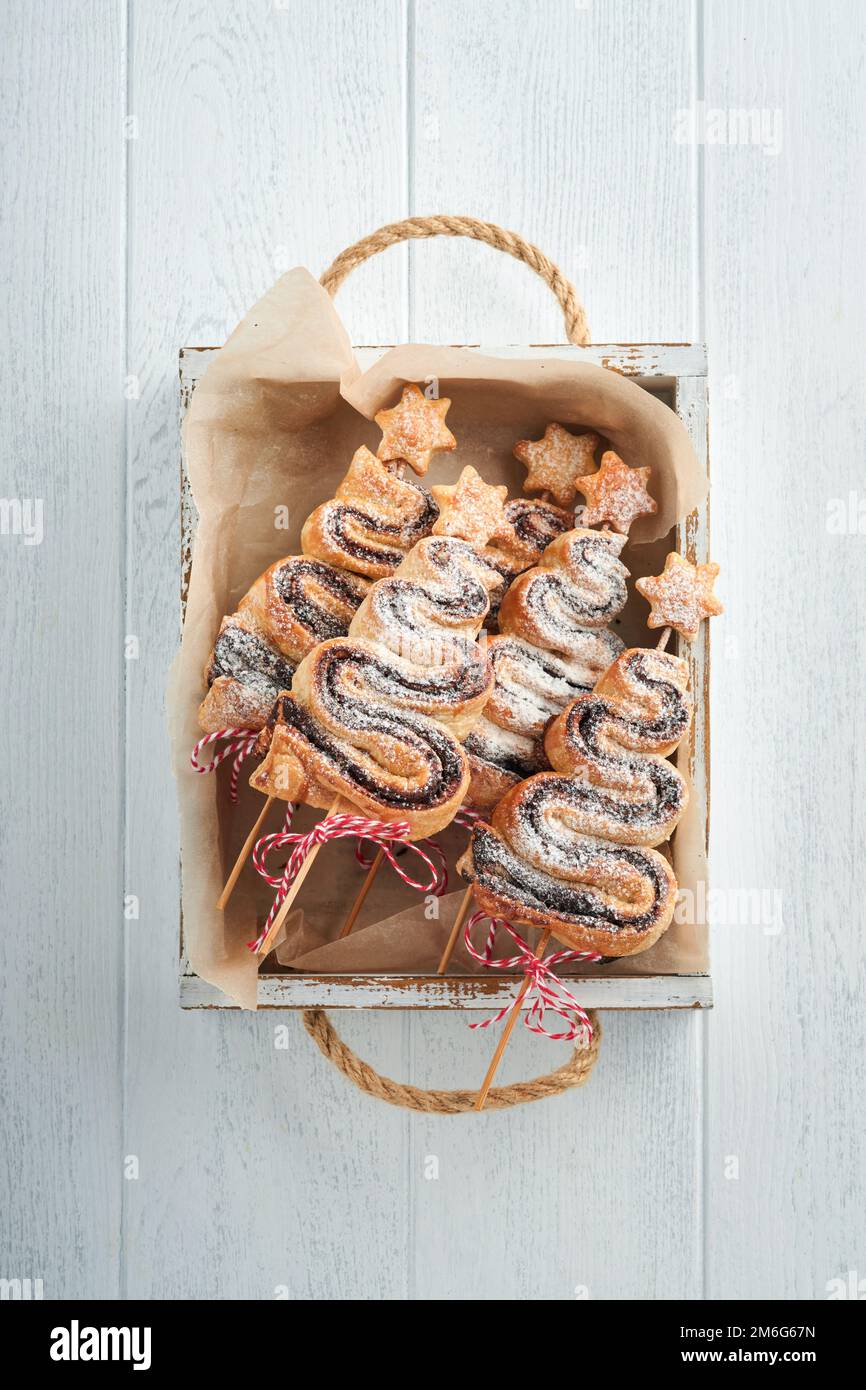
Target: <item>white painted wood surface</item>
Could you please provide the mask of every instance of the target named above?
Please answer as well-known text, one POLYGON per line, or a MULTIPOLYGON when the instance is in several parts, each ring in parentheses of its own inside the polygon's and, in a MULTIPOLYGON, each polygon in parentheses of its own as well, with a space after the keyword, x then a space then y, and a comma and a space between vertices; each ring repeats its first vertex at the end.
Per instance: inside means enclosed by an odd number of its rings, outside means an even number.
MULTIPOLYGON (((257 1006, 282 1010, 318 1007, 346 1009, 467 1009, 490 1014, 511 1001, 523 978, 519 975, 503 972, 502 976, 444 977, 435 976, 412 977, 410 990, 405 976, 382 974, 352 977, 306 974, 262 975, 259 980, 257 1006)), ((710 1007, 712 1002, 711 980, 706 974, 670 976, 616 977, 569 976, 567 984, 585 1007, 609 1010, 676 1009, 710 1007)), ((183 1008, 231 1008, 220 990, 190 972, 180 977, 180 1000, 183 1008)), ((531 1000, 522 1006, 529 1010, 531 1000)))
MULTIPOLYGON (((863 702, 864 537, 826 529, 827 502, 864 489, 864 147, 862 123, 866 21, 859 0, 544 0, 357 0, 351 7, 304 0, 11 0, 0 13, 4 116, 12 137, 4 155, 3 289, 10 343, 3 369, 3 495, 46 499, 43 545, 0 535, 7 608, 3 753, 8 805, 1 843, 4 894, 2 1095, 8 1200, 0 1217, 1 1276, 44 1278, 46 1296, 251 1297, 383 1298, 825 1296, 828 1279, 866 1268, 863 961, 862 746, 850 714, 863 702), (447 210, 496 219, 535 240, 584 288, 595 340, 708 340, 716 557, 725 567, 714 671, 713 883, 733 890, 781 891, 783 931, 720 925, 714 934, 714 1013, 608 1015, 601 1061, 587 1089, 516 1112, 440 1121, 369 1102, 326 1066, 297 1023, 289 1051, 273 1046, 282 1016, 180 1012, 176 992, 177 827, 161 707, 164 676, 176 642, 176 352, 184 342, 218 342, 282 268, 300 261, 320 270, 351 239, 405 213, 447 210), (701 99, 726 111, 781 111, 780 147, 677 144, 675 113, 701 99), (139 920, 123 921, 123 892, 139 895, 139 920), (123 661, 123 633, 139 637, 139 659, 123 661), (124 1155, 138 1158, 138 1179, 124 1180, 124 1155)), ((390 251, 352 276, 337 301, 355 340, 546 341, 559 337, 556 305, 526 269, 470 243, 426 243, 390 251)), ((447 1086, 480 1077, 487 1053, 459 1015, 339 1014, 348 1041, 391 1075, 447 1086)), ((547 1068, 563 1051, 521 1032, 506 1055, 506 1080, 547 1068)))
POLYGON ((706 162, 706 326, 711 352, 717 553, 726 563, 730 663, 716 660, 714 862, 716 881, 779 890, 784 928, 777 936, 736 927, 716 931, 714 958, 720 1017, 707 1031, 707 1292, 765 1295, 782 1282, 792 1296, 822 1295, 827 1280, 866 1266, 866 1137, 862 1101, 866 1089, 863 811, 866 789, 861 722, 863 710, 866 534, 832 534, 827 505, 857 493, 866 512, 866 382, 861 368, 866 348, 866 282, 861 231, 866 222, 863 66, 866 49, 866 8, 862 4, 708 6, 706 37, 706 91, 721 107, 781 109, 782 151, 719 149, 706 162), (740 1179, 724 1179, 725 1154, 739 1156, 740 1179))
POLYGON ((123 16, 120 6, 107 6, 97 26, 92 0, 43 8, 42 23, 22 4, 0 8, 0 125, 3 131, 0 301, 6 342, 0 367, 0 449, 3 499, 43 503, 42 543, 30 544, 5 521, 0 539, 0 578, 4 611, 0 751, 3 787, 0 871, 3 906, 0 1030, 0 1187, 0 1278, 42 1280, 46 1297, 68 1291, 116 1294, 119 1284, 122 1130, 123 906, 122 846, 123 828, 124 268, 123 16))

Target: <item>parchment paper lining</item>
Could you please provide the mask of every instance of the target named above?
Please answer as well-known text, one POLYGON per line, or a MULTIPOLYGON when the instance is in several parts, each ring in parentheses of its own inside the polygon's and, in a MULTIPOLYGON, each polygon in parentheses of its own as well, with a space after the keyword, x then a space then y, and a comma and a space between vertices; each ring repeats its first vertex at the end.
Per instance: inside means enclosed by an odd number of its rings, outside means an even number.
MULTIPOLYGON (((436 459, 425 482, 452 482, 467 463, 519 496, 524 471, 510 454, 516 438, 538 436, 549 421, 595 429, 630 463, 650 464, 659 514, 638 524, 623 557, 634 577, 658 571, 675 524, 701 502, 707 489, 684 428, 668 404, 618 374, 585 363, 493 359, 460 349, 414 345, 393 349, 362 376, 333 304, 308 271, 299 268, 286 274, 240 323, 195 390, 184 428, 185 461, 199 517, 182 644, 169 676, 167 707, 180 806, 185 947, 193 970, 244 1007, 255 1008, 257 961, 247 949, 270 905, 272 891, 248 866, 224 915, 214 908, 220 888, 262 800, 244 784, 237 808, 228 801, 229 765, 206 778, 189 769, 189 753, 200 734, 195 715, 204 691, 203 671, 223 614, 230 612, 260 572, 280 556, 298 552, 301 525, 313 507, 333 494, 359 444, 377 445, 374 411, 394 400, 404 380, 435 381, 453 403, 448 422, 459 441, 456 452, 436 459)), ((354 933, 342 942, 333 941, 363 878, 348 841, 326 847, 312 870, 277 957, 285 965, 317 972, 431 972, 435 968, 464 887, 452 870, 467 833, 451 826, 439 837, 451 862, 451 893, 437 904, 426 903, 386 867, 381 871, 354 933)), ((707 968, 705 925, 674 925, 650 951, 599 969, 620 974, 690 973, 707 968)), ((681 887, 693 890, 706 877, 700 798, 695 795, 675 837, 674 864, 681 887)), ((634 594, 619 625, 624 641, 649 644, 645 602, 634 594)), ((451 971, 465 974, 476 967, 460 948, 451 971)), ((302 829, 320 815, 300 808, 295 826, 302 829)), ((281 816, 276 807, 266 829, 278 829, 281 816)))

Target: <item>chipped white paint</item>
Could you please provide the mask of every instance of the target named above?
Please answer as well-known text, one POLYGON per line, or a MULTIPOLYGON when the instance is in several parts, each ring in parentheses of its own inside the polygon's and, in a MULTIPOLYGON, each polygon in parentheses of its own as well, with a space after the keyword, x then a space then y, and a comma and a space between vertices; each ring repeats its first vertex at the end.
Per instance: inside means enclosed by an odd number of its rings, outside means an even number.
MULTIPOLYGON (((425 1009, 496 1010, 513 998, 522 977, 507 974, 495 979, 438 977, 305 975, 266 975, 259 979, 258 1006, 271 1009, 294 1009, 316 1007, 347 1009, 425 1009)), ((712 1000, 710 978, 703 974, 676 976, 615 977, 567 976, 568 987, 585 1007, 596 1009, 674 1009, 708 1007, 712 1000)), ((223 993, 191 973, 181 976, 181 1004, 186 1008, 229 1008, 223 993)))

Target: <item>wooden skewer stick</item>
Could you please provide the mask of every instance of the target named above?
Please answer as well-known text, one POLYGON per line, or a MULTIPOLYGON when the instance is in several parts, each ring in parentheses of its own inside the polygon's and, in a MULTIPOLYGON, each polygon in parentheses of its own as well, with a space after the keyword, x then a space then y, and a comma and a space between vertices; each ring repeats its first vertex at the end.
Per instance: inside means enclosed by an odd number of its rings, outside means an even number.
POLYGON ((663 650, 666 648, 671 636, 672 631, 671 627, 666 627, 662 631, 657 643, 657 650, 663 650))
MULTIPOLYGON (((267 934, 256 952, 258 956, 263 957, 268 953, 306 877, 314 864, 322 845, 317 843, 307 855, 300 869, 292 883, 280 908, 267 934)), ((324 818, 328 818, 351 808, 350 804, 338 795, 324 818)))
POLYGON ((461 902, 447 943, 438 967, 437 975, 444 975, 446 971, 457 942, 462 927, 472 903, 473 887, 470 883, 461 902))
POLYGON ((375 857, 368 871, 363 884, 337 938, 342 939, 351 933, 364 902, 372 886, 373 882, 384 859, 384 849, 380 848, 375 857))
MULTIPOLYGON (((480 1112, 484 1107, 491 1086, 512 1032, 521 1013, 521 1003, 531 985, 532 977, 527 974, 517 996, 517 1001, 504 1028, 473 1107, 476 1112, 480 1112)), ((545 929, 534 952, 537 958, 542 958, 552 933, 550 929, 545 929)))
POLYGON ((230 898, 243 867, 258 837, 258 833, 271 805, 276 798, 272 796, 268 796, 240 851, 233 868, 218 900, 216 905, 218 910, 223 910, 230 898))

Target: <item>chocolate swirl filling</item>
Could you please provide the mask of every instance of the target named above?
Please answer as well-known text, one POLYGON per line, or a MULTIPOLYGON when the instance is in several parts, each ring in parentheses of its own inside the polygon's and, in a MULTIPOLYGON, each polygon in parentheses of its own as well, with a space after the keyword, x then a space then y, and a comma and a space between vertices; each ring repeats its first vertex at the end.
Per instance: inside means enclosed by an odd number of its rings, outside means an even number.
POLYGON ((550 542, 569 529, 573 523, 569 514, 537 500, 518 498, 506 503, 504 511, 505 523, 511 526, 522 544, 533 548, 539 557, 550 542))
POLYGON ((584 631, 580 644, 576 642, 570 662, 518 638, 503 635, 492 639, 488 650, 495 677, 495 691, 487 710, 487 717, 504 728, 528 735, 541 733, 547 721, 578 696, 591 692, 596 682, 624 648, 622 642, 614 633, 605 629, 584 631), (575 655, 580 646, 580 658, 575 655))
POLYGON ((671 887, 656 853, 577 837, 570 842, 566 851, 569 869, 576 879, 582 872, 596 880, 601 876, 613 883, 631 878, 633 885, 637 877, 642 888, 641 905, 631 909, 626 901, 578 881, 566 881, 524 862, 490 826, 480 822, 473 830, 467 876, 494 895, 504 911, 517 918, 528 910, 570 925, 605 929, 614 936, 625 928, 637 933, 648 933, 670 910, 671 887))
MULTIPOLYGON (((376 656, 371 648, 349 643, 332 645, 317 655, 315 680, 316 694, 326 716, 342 727, 368 732, 373 730, 383 704, 398 711, 398 717, 410 720, 420 712, 430 718, 452 706, 483 697, 489 682, 489 664, 478 647, 468 647, 465 659, 427 669, 404 662, 389 662, 386 653, 376 656), (380 703, 365 697, 365 693, 377 697, 380 703)), ((389 723, 388 731, 393 734, 394 727, 389 723)))
MULTIPOLYGON (((290 611, 294 629, 292 639, 299 656, 323 640, 346 635, 351 616, 363 600, 368 586, 363 581, 319 561, 290 556, 272 571, 273 590, 290 611)), ((249 595, 241 605, 239 613, 226 620, 216 642, 206 677, 209 689, 220 676, 232 679, 256 702, 262 721, 279 693, 290 688, 296 663, 261 632, 253 630, 260 618, 256 613, 248 624, 249 595)), ((251 593, 268 578, 266 573, 251 593)))
POLYGON ((679 742, 688 729, 691 716, 691 705, 682 692, 672 681, 651 676, 649 666, 650 654, 638 648, 625 653, 622 659, 622 670, 639 699, 643 692, 648 692, 657 711, 654 715, 629 716, 603 697, 591 699, 584 697, 569 710, 566 719, 567 738, 585 756, 605 761, 611 767, 612 761, 599 746, 599 739, 603 734, 626 747, 651 750, 679 742))
POLYGON ((207 681, 209 688, 218 677, 231 677, 243 686, 253 691, 262 704, 267 705, 275 700, 280 692, 290 688, 295 667, 279 652, 257 635, 229 622, 223 628, 217 639, 207 674, 207 681))
POLYGON ((274 586, 282 601, 290 608, 297 623, 307 631, 313 644, 332 638, 347 635, 348 625, 344 618, 323 603, 317 590, 329 594, 337 603, 354 612, 360 604, 366 592, 366 586, 354 577, 320 561, 293 557, 275 571, 274 586))
POLYGON ((267 728, 260 737, 256 752, 266 752, 277 720, 295 733, 295 741, 304 744, 314 758, 324 763, 333 776, 354 787, 389 810, 428 810, 448 801, 459 788, 465 772, 465 757, 459 744, 440 727, 430 720, 401 711, 397 712, 378 706, 354 712, 350 727, 400 743, 411 760, 414 774, 410 783, 386 772, 384 765, 380 773, 356 754, 354 750, 314 719, 308 710, 289 695, 283 695, 274 708, 267 728))
POLYGON ((395 522, 388 522, 364 510, 359 506, 334 500, 322 508, 322 523, 329 545, 344 557, 349 568, 355 563, 380 565, 396 569, 416 542, 429 534, 439 514, 439 508, 432 496, 415 484, 403 479, 405 487, 410 488, 418 495, 415 514, 395 522), (348 533, 352 529, 366 539, 348 533), (393 548, 389 548, 385 542, 393 541, 393 548))
POLYGON ((523 780, 547 765, 543 749, 537 741, 513 735, 493 724, 483 717, 465 740, 464 747, 471 756, 516 780, 523 780))
POLYGON ((504 510, 504 525, 484 551, 484 560, 502 576, 503 588, 492 594, 489 618, 490 625, 496 624, 505 587, 518 575, 539 561, 546 547, 555 539, 573 526, 572 514, 538 500, 520 498, 507 501, 504 510))
POLYGON ((619 659, 619 673, 628 691, 628 699, 597 693, 581 696, 568 707, 561 719, 561 737, 554 738, 555 728, 548 735, 548 755, 558 771, 570 774, 562 786, 563 801, 578 813, 581 831, 628 843, 658 843, 668 835, 685 808, 688 792, 681 774, 656 751, 676 745, 687 731, 691 715, 691 704, 673 681, 650 674, 654 654, 635 648, 619 659))
POLYGON ((378 584, 369 598, 376 617, 383 628, 407 634, 438 635, 451 624, 480 625, 488 611, 490 601, 487 588, 472 572, 471 567, 480 565, 479 556, 468 543, 449 538, 426 541, 426 558, 438 573, 438 587, 397 576, 378 584))
MULTIPOLYGON (((508 781, 524 778, 549 765, 539 741, 534 744, 547 722, 577 697, 589 691, 623 649, 621 639, 602 624, 617 617, 625 603, 627 570, 618 558, 623 542, 606 534, 577 530, 565 534, 551 547, 545 563, 518 578, 503 598, 499 619, 501 634, 491 640, 489 652, 494 671, 494 691, 485 713, 485 727, 467 747, 474 757, 472 795, 480 808, 491 807, 504 792, 508 781), (497 738, 495 726, 523 739, 497 738), (485 775, 484 764, 498 777, 485 775)), ((528 503, 515 525, 527 529, 556 529, 539 504, 528 503)))
MULTIPOLYGON (((545 783, 548 797, 556 795, 576 812, 582 833, 602 835, 626 843, 657 843, 683 812, 687 793, 679 772, 662 758, 640 755, 680 740, 688 726, 691 709, 676 685, 652 678, 639 651, 623 660, 632 685, 655 693, 659 712, 645 719, 626 715, 611 699, 591 693, 592 682, 582 686, 569 682, 565 665, 555 657, 516 639, 496 638, 488 648, 497 685, 482 720, 466 741, 467 752, 502 773, 520 780, 550 766, 539 738, 547 721, 570 702, 564 717, 568 765, 557 762, 560 770, 574 775, 561 778, 556 794, 550 782, 545 783)), ((589 631, 587 638, 609 640, 611 661, 621 645, 613 633, 589 631)))
POLYGON ((577 537, 571 542, 567 571, 535 570, 523 591, 523 598, 530 616, 542 631, 550 634, 550 646, 555 650, 563 650, 565 642, 573 631, 584 628, 604 626, 618 616, 627 601, 626 571, 610 550, 606 538, 577 537))
POLYGON ((688 731, 691 713, 685 664, 675 656, 634 648, 618 657, 591 694, 580 696, 546 728, 545 750, 556 771, 537 773, 506 792, 493 813, 492 824, 476 826, 469 852, 457 867, 474 882, 483 908, 561 929, 568 944, 618 955, 647 948, 671 922, 677 886, 667 861, 651 847, 669 837, 687 804, 688 786, 666 757, 688 731))
MULTIPOLYGON (((544 774, 530 780, 521 790, 520 815, 525 816, 532 833, 544 838, 554 863, 553 842, 546 819, 550 812, 573 810, 581 833, 599 836, 626 844, 657 843, 667 835, 669 826, 682 814, 687 796, 684 782, 674 767, 663 759, 654 760, 616 759, 616 767, 628 766, 638 783, 634 799, 593 785, 578 778, 544 774)), ((563 867, 567 867, 567 860, 562 860, 563 867)))

